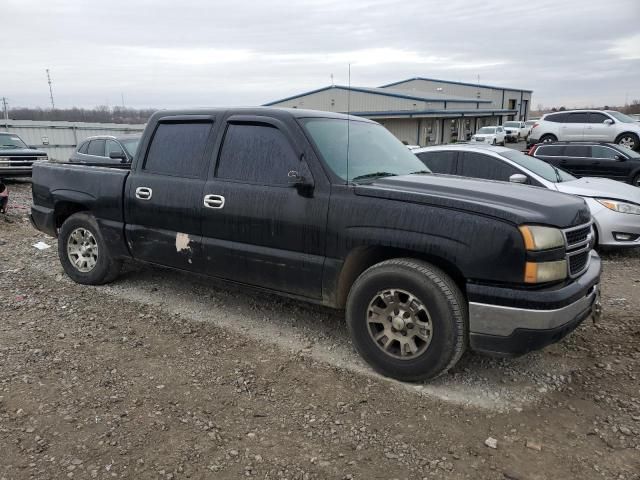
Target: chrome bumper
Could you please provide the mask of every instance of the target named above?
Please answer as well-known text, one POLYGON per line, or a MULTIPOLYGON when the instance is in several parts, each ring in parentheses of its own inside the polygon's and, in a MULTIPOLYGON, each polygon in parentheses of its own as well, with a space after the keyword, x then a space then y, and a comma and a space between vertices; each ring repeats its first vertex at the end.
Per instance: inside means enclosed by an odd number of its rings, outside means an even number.
POLYGON ((583 315, 588 311, 597 316, 600 312, 599 293, 599 284, 592 286, 585 296, 574 302, 561 308, 550 310, 536 310, 510 307, 471 302, 469 304, 469 329, 471 334, 477 334, 507 337, 513 334, 516 329, 539 330, 551 330, 562 326, 583 315))

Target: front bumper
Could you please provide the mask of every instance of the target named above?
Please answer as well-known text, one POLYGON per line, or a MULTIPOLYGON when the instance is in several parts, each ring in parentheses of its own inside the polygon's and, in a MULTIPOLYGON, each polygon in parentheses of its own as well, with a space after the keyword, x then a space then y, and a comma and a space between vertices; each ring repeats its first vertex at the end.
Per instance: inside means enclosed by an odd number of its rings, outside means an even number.
POLYGON ((627 248, 640 247, 640 216, 631 214, 621 213, 610 210, 598 203, 595 199, 589 198, 584 198, 589 206, 593 216, 598 235, 598 245, 603 247, 614 248, 627 248), (616 233, 627 234, 638 237, 633 240, 620 240, 616 237, 616 233))
POLYGON ((0 167, 0 178, 17 177, 32 177, 32 166, 27 167, 0 167))
POLYGON ((497 287, 484 287, 475 285, 468 289, 469 300, 469 314, 470 346, 472 350, 496 356, 516 356, 541 348, 558 341, 575 329, 580 323, 600 309, 599 296, 599 283, 601 268, 601 261, 595 252, 591 252, 590 266, 584 274, 572 282, 562 286, 549 289, 533 290, 520 290, 497 287))

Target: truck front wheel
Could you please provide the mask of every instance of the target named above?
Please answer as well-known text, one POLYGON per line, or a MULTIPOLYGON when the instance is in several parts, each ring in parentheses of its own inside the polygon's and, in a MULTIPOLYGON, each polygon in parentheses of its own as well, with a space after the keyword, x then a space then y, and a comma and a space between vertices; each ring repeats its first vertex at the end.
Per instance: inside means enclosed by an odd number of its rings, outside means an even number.
POLYGON ((465 299, 453 280, 443 271, 428 263, 412 259, 393 259, 374 265, 359 276, 349 293, 346 309, 347 322, 354 345, 359 354, 377 371, 384 375, 405 381, 415 381, 435 378, 453 367, 463 354, 467 340, 467 308, 465 299))
POLYGON ((66 273, 71 279, 80 284, 97 285, 108 283, 116 278, 120 269, 120 261, 113 259, 110 254, 94 217, 87 213, 81 212, 73 215, 66 219, 60 228, 58 242, 58 253, 60 261, 66 273))

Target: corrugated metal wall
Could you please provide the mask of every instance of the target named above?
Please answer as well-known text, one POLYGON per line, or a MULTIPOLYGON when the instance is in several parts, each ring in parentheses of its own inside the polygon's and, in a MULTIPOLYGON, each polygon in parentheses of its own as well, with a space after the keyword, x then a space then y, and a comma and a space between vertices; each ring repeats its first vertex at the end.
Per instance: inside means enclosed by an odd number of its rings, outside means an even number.
POLYGON ((142 133, 144 125, 138 124, 134 125, 126 124, 98 123, 70 122, 56 121, 0 120, 0 131, 7 131, 18 135, 29 145, 47 152, 51 160, 66 161, 71 156, 79 142, 90 136, 101 135, 116 135, 142 133))

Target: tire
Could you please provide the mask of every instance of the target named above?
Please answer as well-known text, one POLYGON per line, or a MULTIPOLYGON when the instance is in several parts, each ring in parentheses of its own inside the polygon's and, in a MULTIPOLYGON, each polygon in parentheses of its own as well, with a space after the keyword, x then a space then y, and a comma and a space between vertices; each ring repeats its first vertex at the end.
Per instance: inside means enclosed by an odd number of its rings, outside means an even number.
POLYGON ((73 215, 66 219, 60 229, 58 241, 58 253, 60 261, 66 274, 77 283, 88 285, 99 285, 111 282, 118 276, 121 266, 121 262, 112 258, 95 219, 91 214, 81 212, 73 215))
POLYGON ((359 276, 350 290, 346 307, 346 318, 351 337, 356 350, 378 373, 403 381, 416 381, 434 378, 445 373, 456 364, 464 352, 467 341, 467 304, 461 291, 447 274, 438 268, 425 262, 407 258, 384 261, 369 268, 359 276))
POLYGON ((553 142, 557 141, 557 137, 551 134, 545 134, 540 138, 538 143, 544 143, 553 142))
POLYGON ((496 146, 495 145, 497 144, 497 140, 495 139, 494 138, 492 145, 496 146))
POLYGON ((639 174, 635 175, 631 181, 631 185, 636 187, 640 187, 640 172, 639 174))
POLYGON ((631 133, 623 133, 616 139, 615 143, 619 145, 636 151, 640 149, 640 140, 637 134, 631 133))

